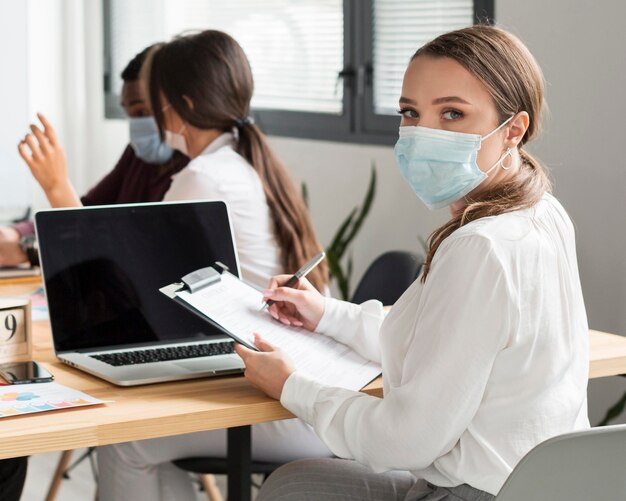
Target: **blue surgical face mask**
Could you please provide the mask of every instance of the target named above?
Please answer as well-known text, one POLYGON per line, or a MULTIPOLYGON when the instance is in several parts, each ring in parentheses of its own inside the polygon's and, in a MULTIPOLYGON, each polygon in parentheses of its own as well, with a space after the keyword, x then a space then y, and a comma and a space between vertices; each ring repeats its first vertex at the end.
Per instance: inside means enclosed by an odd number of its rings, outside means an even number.
POLYGON ((155 119, 151 116, 147 117, 134 117, 129 119, 130 143, 137 157, 149 164, 160 165, 164 164, 172 158, 173 150, 168 145, 161 141, 157 125, 155 119))
POLYGON ((477 154, 482 142, 508 123, 513 118, 512 116, 486 136, 435 129, 418 126, 400 126, 399 138, 395 146, 394 152, 402 175, 420 199, 432 210, 444 207, 462 198, 482 183, 493 169, 500 165, 506 156, 511 154, 509 149, 487 172, 481 171, 476 162, 477 154))

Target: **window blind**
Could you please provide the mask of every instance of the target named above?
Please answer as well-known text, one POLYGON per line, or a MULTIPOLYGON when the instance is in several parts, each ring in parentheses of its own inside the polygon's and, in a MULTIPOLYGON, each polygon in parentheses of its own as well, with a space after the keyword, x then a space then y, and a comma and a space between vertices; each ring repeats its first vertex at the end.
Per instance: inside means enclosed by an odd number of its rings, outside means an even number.
POLYGON ((473 0, 373 0, 373 63, 374 109, 375 113, 384 115, 395 114, 398 106, 404 72, 411 57, 418 48, 442 33, 473 24, 474 16, 473 0))
POLYGON ((255 82, 255 90, 252 104, 253 108, 302 111, 339 114, 343 112, 343 87, 337 84, 338 74, 343 66, 343 1, 337 0, 227 0, 110 0, 110 47, 111 89, 118 95, 122 84, 119 75, 130 59, 145 47, 155 42, 169 40, 172 36, 188 30, 218 29, 227 32, 239 42, 249 58, 255 82))

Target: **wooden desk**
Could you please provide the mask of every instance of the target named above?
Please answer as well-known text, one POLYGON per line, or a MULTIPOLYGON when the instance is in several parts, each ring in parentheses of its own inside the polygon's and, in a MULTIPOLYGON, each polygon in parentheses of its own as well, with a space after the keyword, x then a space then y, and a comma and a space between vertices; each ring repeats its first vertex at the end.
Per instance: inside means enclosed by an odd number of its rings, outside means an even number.
MULTIPOLYGON (((35 322, 33 358, 44 363, 55 376, 55 381, 87 393, 104 400, 113 400, 110 404, 76 410, 57 411, 24 417, 3 419, 0 428, 0 458, 11 457, 188 433, 192 432, 241 426, 293 417, 277 402, 250 386, 242 376, 221 377, 130 387, 119 387, 61 363, 54 357, 47 322, 35 322)), ((597 331, 590 331, 590 379, 626 373, 626 338, 597 331)), ((363 390, 367 393, 382 397, 382 382, 379 378, 363 390)))
MULTIPOLYGON (((83 391, 100 399, 113 401, 105 405, 31 415, 24 417, 2 419, 0 429, 0 458, 12 457, 153 438, 217 429, 228 429, 228 450, 229 464, 228 487, 233 499, 250 499, 250 477, 248 473, 250 460, 250 424, 294 417, 277 402, 254 388, 241 376, 219 377, 131 387, 119 387, 61 363, 54 356, 49 323, 45 321, 33 322, 33 359, 43 363, 55 375, 55 382, 83 391)), ((31 282, 0 285, 0 296, 28 294, 39 286, 31 282)), ((363 390, 370 394, 382 397, 382 383, 379 378, 363 390)))
MULTIPOLYGON (((12 457, 189 433, 207 430, 229 428, 229 457, 237 459, 239 468, 229 474, 229 489, 236 484, 238 492, 248 481, 245 464, 249 464, 249 425, 292 417, 277 401, 269 398, 249 385, 243 377, 239 376, 213 378, 121 388, 58 362, 54 356, 48 322, 35 322, 33 358, 44 363, 55 376, 55 381, 111 402, 102 406, 32 415, 27 417, 2 419, 0 429, 0 458, 12 457)), ((590 378, 602 377, 626 373, 626 337, 590 330, 590 378)), ((24 294, 35 289, 32 283, 0 285, 0 296, 24 294)), ((369 394, 382 397, 382 382, 379 378, 363 390, 369 394)))

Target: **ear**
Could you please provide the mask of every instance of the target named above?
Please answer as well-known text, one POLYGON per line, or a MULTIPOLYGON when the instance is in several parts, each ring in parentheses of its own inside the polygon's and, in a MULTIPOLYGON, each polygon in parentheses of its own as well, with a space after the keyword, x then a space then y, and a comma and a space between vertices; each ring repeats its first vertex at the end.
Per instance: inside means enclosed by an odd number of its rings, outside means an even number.
POLYGON ((516 148, 521 141, 529 126, 530 121, 528 113, 524 111, 517 113, 508 125, 507 130, 508 133, 505 142, 505 146, 511 148, 516 148))
POLYGON ((183 99, 187 105, 190 110, 192 110, 194 109, 194 105, 192 100, 186 95, 182 95, 183 99))

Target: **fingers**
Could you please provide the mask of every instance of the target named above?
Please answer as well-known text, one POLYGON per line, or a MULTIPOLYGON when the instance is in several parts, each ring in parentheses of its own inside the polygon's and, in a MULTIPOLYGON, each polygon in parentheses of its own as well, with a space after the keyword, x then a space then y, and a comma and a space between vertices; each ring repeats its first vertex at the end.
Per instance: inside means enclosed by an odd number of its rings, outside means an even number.
POLYGON ((39 119, 44 127, 44 132, 49 142, 53 146, 57 144, 57 138, 56 133, 54 129, 46 117, 41 113, 36 113, 39 119))
POLYGON ((32 157, 29 150, 27 149, 24 141, 20 141, 18 145, 18 152, 22 158, 28 165, 31 169, 32 167, 31 165, 32 161, 32 157))
POLYGON ((263 339, 258 333, 254 333, 255 345, 258 348, 263 352, 271 352, 275 351, 275 349, 273 345, 263 339))
POLYGON ((27 134, 23 141, 30 149, 32 158, 35 160, 41 159, 42 155, 41 151, 34 136, 30 134, 27 134))
POLYGON ((31 124, 30 128, 32 132, 36 138, 39 146, 42 152, 45 153, 50 150, 50 143, 48 139, 40 128, 33 124, 31 124))
POLYGON ((284 284, 293 276, 291 275, 283 274, 281 275, 277 275, 272 277, 268 285, 268 289, 275 289, 284 284))
POLYGON ((286 287, 279 287, 275 289, 268 289, 263 291, 263 299, 266 300, 270 299, 273 301, 282 301, 298 305, 302 303, 304 298, 303 292, 297 289, 290 288, 286 287))
POLYGON ((235 351, 242 359, 247 366, 247 361, 252 354, 254 354, 254 351, 246 347, 239 343, 235 343, 234 347, 235 351))
POLYGON ((303 323, 300 319, 297 310, 294 315, 285 309, 281 309, 278 305, 274 304, 275 305, 270 306, 268 310, 271 316, 275 319, 286 325, 292 325, 296 327, 302 327, 303 323))

